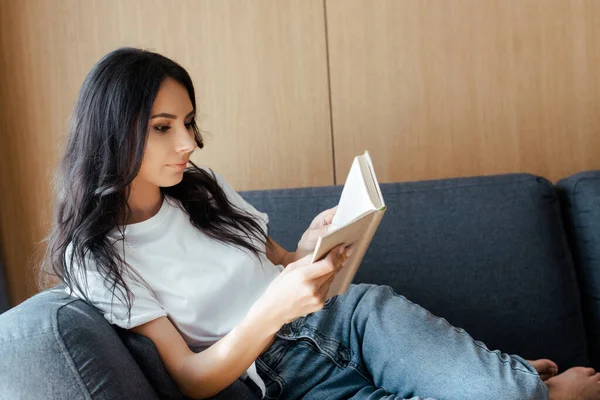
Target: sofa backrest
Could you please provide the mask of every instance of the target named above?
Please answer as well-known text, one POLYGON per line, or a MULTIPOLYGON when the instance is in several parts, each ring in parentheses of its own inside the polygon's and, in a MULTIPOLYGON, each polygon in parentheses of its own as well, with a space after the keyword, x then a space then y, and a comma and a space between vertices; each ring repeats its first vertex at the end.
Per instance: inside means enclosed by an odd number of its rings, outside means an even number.
POLYGON ((588 171, 579 173, 558 182, 556 186, 562 201, 566 228, 573 253, 581 290, 583 311, 587 334, 590 357, 590 366, 600 370, 600 171, 588 171))
MULTIPOLYGON (((382 184, 381 188, 388 209, 362 263, 355 281, 390 285, 396 291, 467 331, 493 349, 519 354, 527 358, 552 358, 562 370, 571 366, 587 364, 587 350, 577 285, 571 256, 560 217, 559 203, 552 184, 542 178, 526 174, 508 175, 415 182, 382 184)), ((242 196, 260 210, 270 215, 269 235, 286 248, 293 251, 303 232, 318 213, 337 204, 343 186, 240 192, 242 196)))

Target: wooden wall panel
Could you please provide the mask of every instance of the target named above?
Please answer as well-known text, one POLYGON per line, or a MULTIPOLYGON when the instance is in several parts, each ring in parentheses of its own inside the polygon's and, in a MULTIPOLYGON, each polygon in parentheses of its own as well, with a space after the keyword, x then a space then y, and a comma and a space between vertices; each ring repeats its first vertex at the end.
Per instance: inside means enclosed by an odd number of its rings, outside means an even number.
POLYGON ((600 67, 600 1, 590 0, 302 0, 206 0, 202 1, 116 0, 0 0, 0 136, 0 253, 5 259, 11 304, 17 304, 36 292, 31 279, 36 261, 33 251, 47 232, 51 208, 50 178, 58 159, 75 97, 85 74, 102 55, 119 46, 128 45, 156 50, 179 61, 190 73, 196 85, 200 127, 206 134, 206 149, 195 154, 194 161, 217 168, 238 190, 327 185, 344 181, 352 157, 367 148, 372 152, 380 180, 385 182, 524 171, 543 175, 553 180, 584 169, 600 168, 600 67))
POLYGON ((199 108, 199 127, 205 132, 206 147, 194 155, 194 161, 216 168, 238 190, 266 188, 327 185, 333 184, 333 171, 323 7, 322 0, 299 1, 241 0, 198 1, 118 0, 0 0, 0 117, 2 121, 0 156, 0 225, 1 249, 6 265, 10 301, 14 306, 36 292, 32 277, 37 260, 31 255, 49 228, 51 192, 50 178, 58 160, 74 100, 85 75, 96 61, 109 51, 124 45, 152 49, 173 58, 187 69, 195 83, 199 108))
POLYGON ((554 180, 582 170, 600 168, 600 1, 590 0, 326 0, 326 12, 331 82, 332 112, 337 183, 343 183, 353 156, 368 148, 372 154, 379 178, 386 182, 516 172, 532 172, 554 180))

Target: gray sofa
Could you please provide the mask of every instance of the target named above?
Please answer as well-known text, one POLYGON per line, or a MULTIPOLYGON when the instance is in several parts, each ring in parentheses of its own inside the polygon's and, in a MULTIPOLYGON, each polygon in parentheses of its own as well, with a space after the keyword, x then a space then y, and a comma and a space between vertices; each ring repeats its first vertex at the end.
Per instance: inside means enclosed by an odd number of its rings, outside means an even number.
MULTIPOLYGON (((361 266, 355 281, 390 285, 397 291, 467 331, 490 347, 529 358, 550 358, 557 362, 561 370, 577 365, 600 366, 600 170, 574 175, 554 185, 540 177, 522 174, 401 183, 381 184, 388 209, 361 266)), ((166 372, 150 339, 111 326, 91 306, 80 300, 65 297, 55 290, 47 290, 0 315, 0 397, 10 399, 54 398, 61 399, 121 399, 184 398, 166 372)), ((293 249, 302 232, 317 213, 336 204, 342 186, 241 192, 256 208, 270 214, 269 234, 287 249, 293 249)), ((244 382, 238 380, 216 398, 223 399, 256 399, 244 382)))

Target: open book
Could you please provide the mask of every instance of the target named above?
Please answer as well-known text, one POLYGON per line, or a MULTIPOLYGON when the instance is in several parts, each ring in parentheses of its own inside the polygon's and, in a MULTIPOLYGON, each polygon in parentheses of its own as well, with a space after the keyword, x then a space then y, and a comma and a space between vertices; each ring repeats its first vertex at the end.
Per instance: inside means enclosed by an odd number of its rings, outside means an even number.
POLYGON ((364 155, 359 155, 355 157, 345 183, 335 215, 326 235, 319 238, 313 255, 312 262, 318 261, 324 258, 331 249, 337 245, 342 243, 346 246, 353 245, 353 252, 342 269, 336 275, 330 287, 327 298, 344 293, 352 281, 385 212, 386 208, 369 153, 365 151, 364 155))

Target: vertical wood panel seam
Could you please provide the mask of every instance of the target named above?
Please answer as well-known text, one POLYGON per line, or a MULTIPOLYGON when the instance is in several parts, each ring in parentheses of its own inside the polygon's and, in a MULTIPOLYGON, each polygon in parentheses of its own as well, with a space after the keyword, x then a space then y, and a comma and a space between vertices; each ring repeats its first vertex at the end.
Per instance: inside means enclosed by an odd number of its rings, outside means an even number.
POLYGON ((325 39, 325 52, 327 71, 327 77, 328 95, 329 105, 330 127, 332 154, 333 178, 333 185, 337 185, 337 178, 335 156, 334 128, 333 121, 332 96, 331 80, 330 65, 329 42, 328 32, 326 0, 323 0, 324 29, 325 39))

